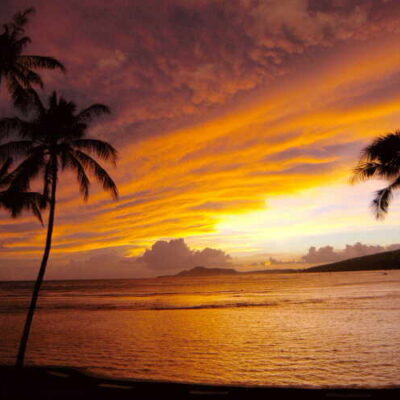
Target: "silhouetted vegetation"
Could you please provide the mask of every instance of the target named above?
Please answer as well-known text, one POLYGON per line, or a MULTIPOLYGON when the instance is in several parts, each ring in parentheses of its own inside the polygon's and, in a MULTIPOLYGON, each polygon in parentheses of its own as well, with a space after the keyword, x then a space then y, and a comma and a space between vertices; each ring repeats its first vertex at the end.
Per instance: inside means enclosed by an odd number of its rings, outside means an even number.
POLYGON ((353 182, 363 180, 380 178, 389 181, 389 185, 382 189, 377 191, 371 205, 377 218, 382 219, 388 211, 389 205, 394 191, 400 188, 400 132, 396 131, 379 137, 363 150, 357 166, 354 171, 353 182))
POLYGON ((33 7, 14 15, 12 22, 3 25, 3 32, 0 36, 0 86, 4 81, 14 101, 14 104, 21 107, 24 103, 25 93, 25 89, 30 89, 34 84, 43 87, 43 82, 41 76, 34 70, 39 69, 56 69, 65 70, 63 64, 54 58, 36 55, 28 55, 22 54, 26 47, 31 41, 30 37, 25 35, 25 25, 29 22, 29 18, 34 12, 33 7))
POLYGON ((17 362, 19 366, 23 365, 25 350, 40 288, 45 272, 50 252, 55 215, 57 186, 60 172, 66 169, 72 169, 76 174, 80 191, 84 199, 88 199, 90 183, 87 173, 92 174, 96 180, 100 182, 104 190, 109 191, 114 199, 118 197, 117 187, 106 171, 92 156, 93 155, 102 160, 111 162, 115 164, 117 157, 117 151, 109 144, 100 140, 87 137, 87 130, 91 122, 95 117, 110 112, 107 106, 100 104, 95 104, 77 113, 75 104, 57 96, 55 92, 49 97, 47 105, 43 104, 37 93, 31 89, 28 96, 29 101, 24 106, 29 111, 30 119, 26 120, 19 117, 3 118, 0 122, 0 131, 3 137, 17 136, 19 140, 12 140, 0 146, 0 160, 11 157, 23 160, 13 172, 9 187, 9 191, 22 192, 29 190, 31 182, 34 178, 41 176, 43 183, 43 196, 49 199, 49 214, 46 243, 45 249, 38 277, 34 289, 32 301, 25 326, 17 362))
MULTIPOLYGON (((10 212, 11 216, 15 218, 19 216, 24 209, 32 212, 37 217, 41 223, 43 223, 40 209, 46 205, 46 199, 40 193, 30 192, 24 192, 9 190, 0 191, 0 207, 5 209, 10 212)), ((12 159, 8 158, 2 165, 0 168, 0 189, 3 188, 8 187, 13 178, 13 174, 8 171, 12 163, 12 159)))
POLYGON ((54 58, 34 55, 22 55, 23 50, 32 41, 25 33, 25 26, 34 10, 30 8, 16 14, 11 23, 3 25, 3 32, 0 36, 0 85, 5 81, 16 108, 24 117, 17 116, 0 119, 0 138, 3 142, 0 146, 0 189, 7 189, 0 192, 0 206, 7 209, 15 218, 25 209, 31 211, 42 221, 40 209, 49 206, 46 242, 42 260, 33 293, 20 344, 16 366, 23 367, 27 343, 41 285, 43 281, 52 243, 52 236, 55 220, 56 198, 60 172, 68 168, 75 172, 81 194, 86 201, 89 195, 90 181, 87 174, 92 175, 115 200, 118 196, 118 191, 114 182, 107 172, 93 157, 116 164, 117 152, 110 144, 101 140, 87 137, 87 129, 96 117, 110 112, 109 108, 102 104, 94 104, 78 112, 74 102, 66 100, 53 92, 45 105, 32 85, 43 87, 42 78, 33 70, 43 68, 64 70, 64 66, 54 58), (31 181, 41 177, 43 186, 42 193, 30 192, 31 181), (13 161, 20 162, 14 170, 10 172, 13 161))

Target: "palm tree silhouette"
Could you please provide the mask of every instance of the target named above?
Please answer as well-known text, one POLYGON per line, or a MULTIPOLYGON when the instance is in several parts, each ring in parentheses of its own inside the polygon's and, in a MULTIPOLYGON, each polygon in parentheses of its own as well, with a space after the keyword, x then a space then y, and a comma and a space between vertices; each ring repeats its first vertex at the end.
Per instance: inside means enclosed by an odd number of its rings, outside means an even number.
MULTIPOLYGON (((23 210, 29 210, 36 216, 43 225, 40 208, 44 208, 46 203, 45 199, 40 193, 32 192, 23 192, 4 190, 0 192, 0 208, 3 208, 10 212, 11 216, 15 218, 21 214, 23 210)), ((8 171, 12 163, 12 159, 8 158, 0 168, 0 188, 7 187, 12 179, 13 174, 8 171)))
POLYGON ((17 367, 23 367, 26 347, 40 289, 44 276, 51 247, 55 215, 57 185, 60 171, 71 168, 76 174, 80 191, 84 199, 88 199, 90 182, 87 174, 88 170, 102 185, 104 190, 109 191, 114 199, 118 199, 118 190, 113 180, 97 161, 89 155, 95 155, 100 159, 115 164, 117 159, 117 151, 109 144, 104 141, 87 137, 87 129, 91 121, 97 116, 110 112, 107 106, 100 104, 94 104, 77 113, 76 106, 73 102, 69 102, 55 93, 49 96, 47 106, 43 104, 40 98, 32 88, 28 93, 28 107, 30 120, 24 120, 18 117, 0 119, 0 135, 6 136, 17 134, 19 140, 6 143, 0 146, 0 160, 12 157, 24 159, 15 170, 9 188, 12 191, 24 192, 29 190, 31 180, 41 175, 43 179, 43 196, 49 199, 49 213, 46 242, 42 260, 37 279, 33 291, 32 298, 21 340, 17 360, 17 367))
POLYGON ((373 141, 370 145, 363 149, 358 164, 354 170, 354 174, 352 180, 354 182, 377 178, 384 179, 390 181, 389 185, 382 189, 377 191, 371 205, 377 219, 382 219, 387 214, 390 202, 393 196, 393 192, 400 188, 400 131, 396 131, 379 137, 373 141))
POLYGON ((22 53, 27 45, 31 42, 31 38, 25 35, 25 25, 29 22, 29 18, 34 12, 34 8, 30 8, 22 12, 15 14, 11 23, 3 24, 3 32, 0 36, 0 85, 4 80, 12 97, 14 105, 23 105, 25 89, 30 88, 34 85, 38 85, 43 88, 43 82, 39 74, 34 71, 36 69, 58 69, 65 71, 64 65, 55 59, 56 58, 34 55, 23 55, 22 53))

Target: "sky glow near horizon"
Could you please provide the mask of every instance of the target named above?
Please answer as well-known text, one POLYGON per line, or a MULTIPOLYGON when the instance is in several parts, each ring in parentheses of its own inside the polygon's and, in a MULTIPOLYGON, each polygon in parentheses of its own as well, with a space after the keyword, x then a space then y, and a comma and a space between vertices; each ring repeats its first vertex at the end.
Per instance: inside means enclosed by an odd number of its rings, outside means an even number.
MULTIPOLYGON (((312 1, 300 0, 252 2, 248 1, 125 1, 99 2, 88 0, 80 2, 7 0, 0 7, 1 22, 8 21, 15 11, 34 5, 36 12, 27 30, 34 43, 25 52, 54 56, 65 64, 68 71, 65 76, 56 72, 44 74, 47 91, 55 89, 82 107, 98 102, 112 106, 113 114, 94 125, 91 132, 113 144, 121 152, 117 168, 108 168, 120 189, 120 200, 114 203, 93 184, 88 204, 81 200, 73 178, 67 172, 61 180, 51 265, 75 263, 88 254, 114 254, 118 257, 137 257, 159 239, 183 238, 193 249, 218 248, 235 257, 269 254, 294 258, 306 253, 309 247, 331 245, 337 249, 356 242, 385 245, 400 243, 400 205, 398 197, 394 199, 388 218, 377 222, 368 208, 374 191, 384 186, 384 181, 349 185, 349 178, 363 146, 376 136, 400 128, 400 3, 395 1, 312 1)), ((0 257, 7 268, 22 263, 35 265, 42 252, 45 230, 28 215, 13 221, 0 211, 0 257)), ((2 117, 12 114, 7 94, 1 86, 0 99, 2 117)), ((147 269, 131 264, 132 276, 152 275, 147 269)))

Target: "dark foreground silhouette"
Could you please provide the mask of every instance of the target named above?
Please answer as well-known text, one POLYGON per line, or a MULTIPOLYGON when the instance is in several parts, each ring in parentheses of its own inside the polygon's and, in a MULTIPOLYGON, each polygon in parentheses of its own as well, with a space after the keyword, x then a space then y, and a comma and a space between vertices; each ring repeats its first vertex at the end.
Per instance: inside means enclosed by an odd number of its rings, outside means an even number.
POLYGON ((102 186, 103 190, 108 191, 114 199, 118 198, 117 186, 104 168, 94 158, 116 165, 117 151, 107 142, 88 136, 88 131, 90 124, 96 117, 110 112, 109 108, 102 104, 94 104, 78 112, 76 104, 72 101, 68 101, 54 92, 49 96, 47 102, 43 102, 41 98, 33 89, 26 93, 25 109, 31 111, 30 118, 24 120, 18 117, 2 118, 0 122, 0 133, 5 137, 9 137, 10 141, 0 145, 0 158, 9 157, 9 152, 24 159, 13 172, 8 191, 15 192, 25 192, 29 189, 31 182, 39 177, 43 182, 43 196, 48 199, 49 209, 46 240, 42 259, 35 284, 23 331, 17 358, 17 366, 22 367, 38 298, 50 255, 55 219, 58 187, 60 174, 66 170, 72 170, 77 177, 79 189, 84 200, 88 199, 91 182, 88 177, 90 173, 102 186))
POLYGON ((358 164, 354 170, 352 181, 354 183, 358 181, 363 181, 371 179, 383 179, 389 182, 387 186, 375 192, 375 196, 371 204, 372 208, 377 219, 383 219, 388 212, 390 203, 393 198, 393 193, 400 188, 400 131, 395 131, 380 136, 372 141, 372 143, 363 149, 358 164))
POLYGON ((306 270, 306 272, 321 272, 350 271, 373 270, 383 270, 400 269, 400 250, 393 251, 385 252, 349 259, 338 262, 312 267, 306 270))
POLYGON ((184 270, 174 275, 159 276, 159 278, 170 277, 203 277, 219 275, 227 275, 264 273, 282 273, 305 272, 329 272, 352 271, 385 270, 389 270, 400 269, 400 250, 393 251, 389 251, 345 260, 328 264, 325 264, 305 269, 269 269, 240 272, 234 269, 222 268, 218 268, 196 267, 189 270, 184 270))
POLYGON ((223 268, 211 268, 202 266, 198 266, 188 270, 184 270, 174 275, 165 275, 159 276, 159 278, 170 277, 196 277, 209 276, 222 275, 226 275, 239 274, 235 269, 223 268))
POLYGON ((398 399, 400 395, 400 388, 374 389, 358 389, 328 388, 320 389, 284 387, 259 387, 206 385, 132 380, 134 379, 110 379, 86 373, 82 370, 62 367, 27 367, 19 371, 13 367, 0 366, 0 400, 19 399, 94 399, 98 400, 109 399, 117 400, 122 399, 148 400, 159 399, 247 399, 305 399, 309 400, 326 399, 398 399))

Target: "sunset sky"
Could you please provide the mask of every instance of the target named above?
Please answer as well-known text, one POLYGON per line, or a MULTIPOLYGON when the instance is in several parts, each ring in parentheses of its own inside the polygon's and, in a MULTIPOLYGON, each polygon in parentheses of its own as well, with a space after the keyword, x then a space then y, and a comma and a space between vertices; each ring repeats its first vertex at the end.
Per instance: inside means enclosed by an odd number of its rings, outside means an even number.
MULTIPOLYGON (((54 56, 65 64, 68 73, 44 72, 45 94, 55 89, 82 108, 94 103, 109 104, 113 112, 93 126, 91 133, 112 143, 120 152, 118 166, 108 168, 119 187, 120 199, 115 203, 94 184, 87 204, 81 199, 75 178, 65 173, 61 180, 53 246, 47 277, 134 277, 158 275, 200 263, 225 266, 232 262, 246 266, 248 261, 267 261, 270 256, 280 260, 300 259, 311 247, 333 246, 338 251, 357 242, 385 246, 400 243, 400 199, 395 197, 385 221, 376 221, 369 207, 374 191, 386 185, 379 181, 350 185, 349 180, 362 148, 374 137, 400 128, 400 1, 396 0, 87 0, 1 0, 0 22, 8 22, 16 11, 35 6, 36 12, 26 31, 33 40, 25 53, 54 56), (191 256, 191 263, 173 264, 185 250, 191 256), (162 244, 149 252, 155 241, 185 239, 162 244), (208 247, 222 251, 203 251, 208 247)), ((0 210, 0 279, 25 279, 34 277, 42 251, 45 231, 35 219, 27 214, 16 221, 0 210)), ((0 86, 0 117, 14 115, 5 87, 0 86)))

